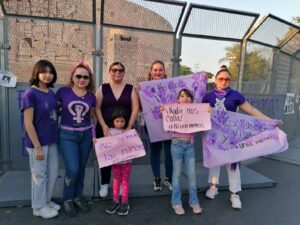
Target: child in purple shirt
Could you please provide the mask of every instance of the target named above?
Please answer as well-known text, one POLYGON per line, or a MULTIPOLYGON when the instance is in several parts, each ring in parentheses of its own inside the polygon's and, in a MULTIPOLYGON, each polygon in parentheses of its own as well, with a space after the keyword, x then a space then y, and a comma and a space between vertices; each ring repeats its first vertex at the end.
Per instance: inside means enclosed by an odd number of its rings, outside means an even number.
POLYGON ((35 64, 30 82, 31 87, 25 91, 22 97, 21 108, 24 119, 24 126, 26 131, 25 138, 25 144, 29 157, 30 167, 32 179, 32 201, 33 215, 42 217, 43 218, 52 218, 58 215, 58 211, 62 208, 57 204, 50 200, 54 189, 58 172, 57 138, 58 127, 57 126, 57 117, 56 113, 57 109, 57 103, 54 92, 49 89, 56 82, 57 74, 53 64, 46 60, 40 60, 35 64))

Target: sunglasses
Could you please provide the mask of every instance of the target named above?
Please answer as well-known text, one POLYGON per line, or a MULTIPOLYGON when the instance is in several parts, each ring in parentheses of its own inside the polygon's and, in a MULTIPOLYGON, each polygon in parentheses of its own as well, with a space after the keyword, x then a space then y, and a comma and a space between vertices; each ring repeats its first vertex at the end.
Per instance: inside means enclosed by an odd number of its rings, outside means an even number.
POLYGON ((76 77, 75 78, 79 80, 79 79, 83 78, 84 80, 88 80, 91 78, 87 75, 82 75, 78 74, 74 76, 76 77))
POLYGON ((125 69, 111 69, 112 72, 117 73, 115 72, 120 72, 120 73, 125 71, 123 70, 125 69))
POLYGON ((223 81, 228 82, 232 79, 229 78, 217 78, 217 80, 223 82, 223 81))

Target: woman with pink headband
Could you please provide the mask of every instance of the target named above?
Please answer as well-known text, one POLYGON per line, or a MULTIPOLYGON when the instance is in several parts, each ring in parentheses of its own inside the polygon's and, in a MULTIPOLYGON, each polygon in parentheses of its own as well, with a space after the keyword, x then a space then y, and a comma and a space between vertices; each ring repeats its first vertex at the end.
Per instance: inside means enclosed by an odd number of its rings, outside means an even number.
POLYGON ((76 207, 85 212, 89 211, 89 207, 83 198, 83 194, 85 169, 90 153, 95 135, 94 126, 92 123, 92 118, 94 115, 94 108, 96 103, 96 99, 94 93, 94 83, 92 73, 90 67, 82 62, 80 62, 72 71, 68 85, 59 89, 56 94, 56 97, 61 106, 61 120, 59 136, 59 150, 63 159, 65 167, 65 172, 63 196, 65 212, 72 217, 76 215, 76 207))

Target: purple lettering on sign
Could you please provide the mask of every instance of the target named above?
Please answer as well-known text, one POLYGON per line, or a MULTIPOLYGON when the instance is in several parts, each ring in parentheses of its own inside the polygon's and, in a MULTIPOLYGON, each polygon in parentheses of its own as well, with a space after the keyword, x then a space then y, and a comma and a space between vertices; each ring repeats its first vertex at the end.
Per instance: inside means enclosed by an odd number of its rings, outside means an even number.
POLYGON ((222 111, 214 109, 212 113, 212 125, 213 129, 209 131, 205 131, 203 134, 203 152, 204 166, 209 168, 242 161, 264 155, 280 152, 287 150, 288 146, 286 134, 277 127, 281 122, 277 120, 263 120, 250 116, 238 113, 227 111, 222 111))

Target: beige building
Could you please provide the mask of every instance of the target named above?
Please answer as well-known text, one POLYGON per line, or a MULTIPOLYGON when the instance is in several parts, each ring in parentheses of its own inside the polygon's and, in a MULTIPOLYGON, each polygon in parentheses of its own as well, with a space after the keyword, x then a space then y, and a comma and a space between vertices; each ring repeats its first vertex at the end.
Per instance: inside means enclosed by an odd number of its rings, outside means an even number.
MULTIPOLYGON (((28 19, 9 17, 8 21, 9 59, 9 70, 15 74, 18 78, 18 82, 28 82, 31 75, 33 65, 40 59, 48 59, 54 64, 58 72, 58 83, 66 83, 73 66, 80 60, 83 59, 92 66, 93 62, 92 52, 94 51, 94 28, 99 29, 100 17, 100 1, 97 0, 97 25, 94 27, 91 25, 81 25, 74 23, 33 19, 28 19)), ((165 62, 168 75, 171 75, 171 60, 173 52, 173 36, 169 35, 121 29, 114 29, 104 28, 103 37, 103 80, 108 81, 107 71, 110 64, 115 61, 120 61, 126 66, 126 78, 128 82, 133 83, 139 80, 146 80, 151 62, 159 58, 165 62)), ((68 19, 75 20, 92 21, 92 1, 84 0, 66 0, 63 5, 60 1, 41 1, 36 0, 20 1, 15 0, 11 1, 6 0, 4 3, 7 12, 16 14, 68 19)), ((119 25, 134 26, 142 28, 147 27, 154 29, 161 29, 173 31, 171 25, 161 16, 150 10, 124 0, 111 0, 106 2, 105 21, 119 25)))

